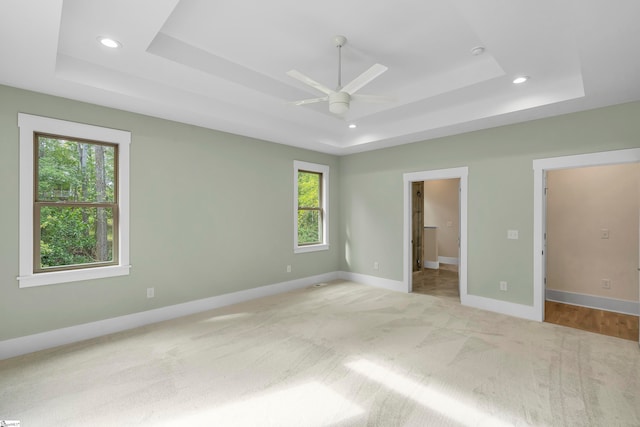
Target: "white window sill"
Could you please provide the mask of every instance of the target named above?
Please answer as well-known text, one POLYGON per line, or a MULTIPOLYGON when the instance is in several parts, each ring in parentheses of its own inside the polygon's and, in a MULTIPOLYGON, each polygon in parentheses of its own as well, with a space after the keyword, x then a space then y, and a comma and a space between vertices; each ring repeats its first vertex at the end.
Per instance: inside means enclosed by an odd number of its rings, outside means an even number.
POLYGON ((62 283, 95 279, 119 276, 128 275, 131 265, 125 266, 111 266, 74 270, 39 273, 25 276, 19 276, 18 279, 20 288, 48 285, 62 283))
POLYGON ((303 253, 321 251, 328 250, 330 245, 326 244, 318 244, 316 245, 299 246, 294 248, 294 253, 303 253))

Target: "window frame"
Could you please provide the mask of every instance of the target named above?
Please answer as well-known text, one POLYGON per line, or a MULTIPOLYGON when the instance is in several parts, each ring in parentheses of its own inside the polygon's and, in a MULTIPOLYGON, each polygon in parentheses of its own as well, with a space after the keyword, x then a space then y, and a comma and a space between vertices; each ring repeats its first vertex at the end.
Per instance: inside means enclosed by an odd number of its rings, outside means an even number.
POLYGON ((131 140, 131 133, 126 131, 38 116, 22 113, 18 113, 20 169, 19 245, 19 274, 18 279, 20 288, 128 275, 130 270, 129 259, 129 171, 130 163, 129 152, 131 140), (52 135, 76 141, 80 140, 117 146, 116 172, 117 184, 115 191, 117 198, 117 242, 113 252, 118 254, 117 264, 107 265, 102 263, 75 269, 62 269, 39 271, 35 266, 35 249, 34 240, 36 199, 35 194, 36 153, 35 148, 36 134, 52 135))
POLYGON ((325 165, 295 160, 294 163, 294 227, 294 253, 302 253, 329 250, 329 166, 325 165), (299 172, 306 172, 317 173, 321 175, 320 188, 320 205, 320 209, 322 220, 322 239, 320 243, 312 244, 299 244, 298 239, 298 178, 299 172))

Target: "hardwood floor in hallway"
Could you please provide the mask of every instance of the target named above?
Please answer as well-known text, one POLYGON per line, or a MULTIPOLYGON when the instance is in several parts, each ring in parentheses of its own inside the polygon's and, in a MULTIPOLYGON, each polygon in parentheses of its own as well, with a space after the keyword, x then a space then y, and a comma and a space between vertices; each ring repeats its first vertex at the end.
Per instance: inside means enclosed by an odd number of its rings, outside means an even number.
POLYGON ((412 292, 422 294, 435 296, 448 299, 456 302, 460 302, 459 285, 457 266, 448 264, 440 264, 440 269, 424 269, 421 271, 413 273, 413 288, 412 292))
POLYGON ((625 339, 634 341, 638 341, 639 327, 639 321, 638 316, 630 315, 590 308, 550 301, 545 301, 545 321, 551 323, 579 329, 601 334, 625 339))

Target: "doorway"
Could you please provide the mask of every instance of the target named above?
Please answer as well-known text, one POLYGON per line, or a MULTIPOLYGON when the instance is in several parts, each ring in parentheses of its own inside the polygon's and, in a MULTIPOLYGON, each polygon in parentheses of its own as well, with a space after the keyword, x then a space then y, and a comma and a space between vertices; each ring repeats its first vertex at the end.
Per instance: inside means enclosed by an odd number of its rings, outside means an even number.
POLYGON ((639 209, 638 186, 640 179, 640 162, 549 170, 546 174, 546 246, 545 321, 626 339, 638 336, 637 320, 639 288, 637 268, 639 242, 638 237, 638 215, 639 209))
POLYGON ((465 305, 467 294, 467 207, 468 167, 463 167, 456 168, 407 173, 403 174, 404 190, 404 228, 403 249, 404 268, 403 281, 407 292, 413 292, 413 274, 414 268, 413 255, 414 251, 413 242, 413 220, 414 214, 413 183, 436 180, 459 179, 459 250, 457 272, 459 301, 465 305))
MULTIPOLYGON (((533 253, 534 275, 534 304, 533 311, 537 320, 543 321, 545 317, 544 311, 545 307, 547 250, 546 243, 546 200, 545 193, 547 172, 553 170, 594 166, 636 163, 640 163, 640 148, 579 155, 533 160, 534 178, 534 249, 533 253)), ((635 274, 640 273, 636 270, 635 274)))
POLYGON ((423 197, 423 204, 422 215, 423 222, 418 230, 414 221, 413 235, 422 234, 421 242, 423 263, 421 268, 413 272, 413 292, 439 297, 460 303, 459 281, 458 272, 460 232, 460 178, 449 179, 429 180, 412 185, 421 184, 423 197))

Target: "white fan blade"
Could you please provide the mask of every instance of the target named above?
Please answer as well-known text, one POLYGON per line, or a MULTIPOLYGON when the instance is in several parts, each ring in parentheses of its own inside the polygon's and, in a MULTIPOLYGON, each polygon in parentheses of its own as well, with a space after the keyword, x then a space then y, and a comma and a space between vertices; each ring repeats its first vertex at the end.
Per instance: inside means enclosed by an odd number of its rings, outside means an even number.
POLYGON ((328 101, 328 95, 327 97, 315 98, 289 102, 291 103, 291 104, 299 106, 300 105, 304 105, 308 104, 321 102, 326 101, 328 101))
POLYGON ((351 95, 383 73, 388 69, 386 66, 379 64, 375 64, 366 71, 342 88, 342 91, 349 93, 351 95))
POLYGON ((353 94, 355 95, 351 95, 351 98, 358 101, 361 101, 373 103, 384 103, 391 102, 395 101, 395 98, 387 96, 372 95, 358 94, 353 94))
POLYGON ((305 75, 301 73, 296 70, 289 70, 286 74, 291 77, 318 90, 323 93, 329 95, 335 92, 334 91, 321 84, 317 82, 305 75))

